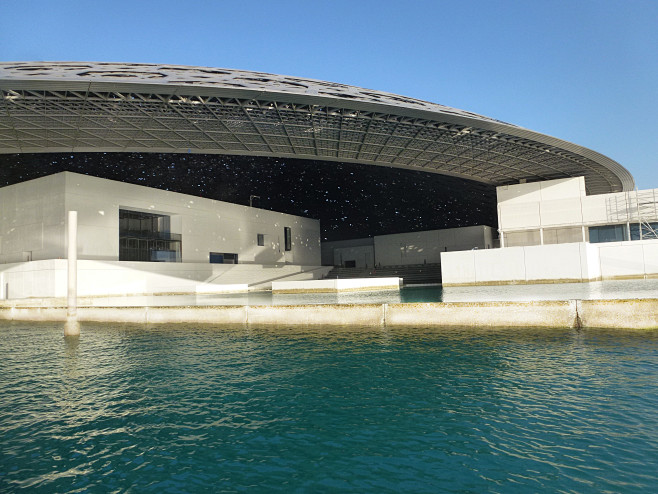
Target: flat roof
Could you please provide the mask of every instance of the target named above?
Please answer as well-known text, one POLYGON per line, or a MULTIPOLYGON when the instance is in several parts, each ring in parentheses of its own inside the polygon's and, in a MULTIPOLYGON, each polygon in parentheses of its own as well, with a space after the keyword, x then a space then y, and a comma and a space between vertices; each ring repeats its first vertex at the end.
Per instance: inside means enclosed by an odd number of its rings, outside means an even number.
POLYGON ((307 159, 389 166, 460 177, 492 185, 584 176, 589 195, 634 189, 632 174, 618 163, 590 149, 485 116, 408 97, 330 82, 241 70, 167 65, 90 62, 0 62, 0 153, 140 152, 244 155, 307 159))

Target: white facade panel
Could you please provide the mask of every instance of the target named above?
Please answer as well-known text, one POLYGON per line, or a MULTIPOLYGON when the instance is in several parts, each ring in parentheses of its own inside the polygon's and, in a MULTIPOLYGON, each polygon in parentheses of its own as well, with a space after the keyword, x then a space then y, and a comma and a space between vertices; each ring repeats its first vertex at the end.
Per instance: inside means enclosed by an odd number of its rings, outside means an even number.
POLYGON ((498 203, 499 228, 503 230, 508 230, 534 228, 539 228, 541 224, 539 201, 526 203, 498 203))
POLYGON ((645 274, 645 266, 644 249, 642 243, 638 242, 622 242, 618 243, 601 244, 599 248, 600 255, 601 273, 603 278, 618 278, 634 276, 641 274, 645 274))
POLYGON ((171 219, 171 233, 181 233, 182 262, 209 262, 209 252, 236 253, 240 263, 274 264, 281 263, 312 265, 320 265, 320 221, 301 217, 108 180, 67 172, 61 173, 0 189, 0 200, 3 207, 0 220, 1 236, 0 263, 25 261, 28 252, 32 260, 64 258, 66 251, 65 211, 78 210, 78 255, 80 259, 119 260, 119 210, 124 209, 168 215, 171 219), (291 250, 285 251, 284 226, 291 229, 291 250), (258 247, 258 234, 264 235, 265 245, 258 247))
POLYGON ((540 226, 544 227, 566 225, 582 225, 581 197, 564 199, 543 201, 539 203, 540 211, 540 226))
POLYGON ((585 182, 583 177, 575 177, 571 178, 559 179, 540 182, 539 181, 541 201, 563 200, 576 198, 586 196, 585 182))
POLYGON ((64 176, 58 174, 10 186, 0 189, 0 234, 1 238, 0 255, 0 263, 17 262, 33 259, 60 258, 65 256, 64 242, 64 176))
POLYGON ((441 253, 441 268, 443 281, 445 284, 447 279, 449 282, 455 284, 473 284, 476 282, 475 251, 470 250, 468 251, 445 252, 441 253))
POLYGON ((537 202, 541 201, 540 182, 534 182, 533 183, 506 185, 497 187, 497 203, 502 204, 537 202))
POLYGON ((579 243, 518 247, 480 251, 458 252, 448 252, 442 254, 443 285, 475 284, 479 283, 496 284, 527 282, 593 281, 603 279, 628 278, 643 278, 647 276, 658 276, 658 240, 639 241, 599 244, 579 243))
POLYGON ((581 251, 584 245, 581 243, 570 243, 568 244, 561 244, 538 246, 529 246, 524 248, 525 279, 528 281, 545 280, 582 280, 583 270, 581 251))
POLYGON ((526 276, 525 271, 525 258, 523 248, 517 247, 516 248, 496 249, 472 251, 474 257, 474 261, 477 283, 490 283, 495 282, 503 277, 516 281, 524 281, 526 276))

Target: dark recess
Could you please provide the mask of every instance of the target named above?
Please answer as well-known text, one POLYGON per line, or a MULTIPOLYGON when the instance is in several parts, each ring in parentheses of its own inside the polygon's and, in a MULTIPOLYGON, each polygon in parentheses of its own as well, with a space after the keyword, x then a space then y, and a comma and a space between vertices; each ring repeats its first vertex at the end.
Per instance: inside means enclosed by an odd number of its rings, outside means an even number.
POLYGON ((467 226, 483 224, 496 227, 496 209, 495 188, 489 185, 442 175, 378 166, 295 159, 216 155, 136 153, 77 153, 73 154, 0 154, 0 185, 5 186, 63 171, 68 171, 235 203, 248 205, 250 195, 260 196, 252 202, 255 207, 314 218, 321 221, 323 240, 340 240, 385 234, 467 226))

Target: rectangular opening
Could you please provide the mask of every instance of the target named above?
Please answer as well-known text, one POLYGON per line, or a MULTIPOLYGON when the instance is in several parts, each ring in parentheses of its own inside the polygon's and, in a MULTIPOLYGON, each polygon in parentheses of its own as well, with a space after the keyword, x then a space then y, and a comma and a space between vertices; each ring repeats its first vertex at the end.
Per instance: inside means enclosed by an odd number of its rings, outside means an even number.
POLYGON ((209 259, 210 263, 221 264, 238 264, 238 253, 225 253, 209 252, 209 259))
POLYGON ((266 235, 258 233, 260 234, 257 234, 257 245, 260 246, 264 246, 265 244, 265 236, 266 235))
POLYGON ((291 251, 291 244, 292 246, 291 239, 291 228, 289 227, 284 227, 284 235, 285 251, 291 251))
POLYGON ((627 235, 627 230, 626 225, 605 225, 607 226, 589 227, 589 239, 590 243, 595 243, 614 242, 628 240, 627 235))
POLYGON ((119 261, 165 262, 181 262, 181 235, 169 232, 171 221, 169 216, 161 214, 150 213, 120 209, 119 214, 119 261))

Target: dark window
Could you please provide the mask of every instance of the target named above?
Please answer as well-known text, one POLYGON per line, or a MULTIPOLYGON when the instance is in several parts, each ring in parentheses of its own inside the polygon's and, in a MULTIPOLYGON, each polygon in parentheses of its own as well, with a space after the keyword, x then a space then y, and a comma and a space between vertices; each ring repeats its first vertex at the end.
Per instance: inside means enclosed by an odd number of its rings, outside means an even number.
POLYGON ((209 252, 209 259, 210 263, 225 264, 238 264, 238 253, 223 253, 209 252))
POLYGON ((170 233, 170 217, 166 215, 125 210, 119 210, 119 261, 173 262, 181 262, 181 235, 170 233))
POLYGON ((345 267, 348 268, 356 268, 356 261, 354 260, 348 260, 350 261, 345 261, 345 267))
POLYGON ((612 242, 628 240, 626 225, 605 225, 607 226, 589 227, 589 239, 590 243, 597 243, 612 242))
POLYGON ((257 234, 257 245, 260 246, 264 246, 265 244, 265 235, 263 234, 257 234))
MULTIPOLYGON (((649 223, 649 229, 646 224, 642 224, 642 239, 651 239, 655 238, 653 231, 654 232, 658 232, 658 223, 652 222, 654 223, 649 223)), ((640 240, 640 225, 636 223, 630 225, 631 235, 631 240, 640 240)))
POLYGON ((291 251, 291 228, 289 227, 284 227, 285 250, 286 251, 291 251))

